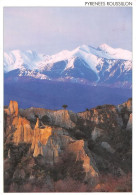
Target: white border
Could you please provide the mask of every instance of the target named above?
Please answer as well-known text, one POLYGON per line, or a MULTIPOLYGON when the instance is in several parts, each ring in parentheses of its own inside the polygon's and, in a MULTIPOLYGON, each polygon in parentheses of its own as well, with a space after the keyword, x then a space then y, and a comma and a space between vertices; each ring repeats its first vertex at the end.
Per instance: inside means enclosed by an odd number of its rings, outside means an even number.
MULTIPOLYGON (((71 0, 67 1, 61 0, 28 0, 30 1, 26 0, 1 0, 1 5, 4 6, 29 6, 33 7, 38 6, 38 7, 43 6, 55 6, 60 7, 67 6, 74 7, 81 6, 81 7, 85 6, 85 2, 105 2, 106 5, 106 2, 132 2, 132 3, 136 0, 121 0, 123 1, 115 0, 95 0, 97 1, 93 0, 73 0, 75 1, 71 0)), ((93 5, 92 7, 94 7, 93 5)))
MULTIPOLYGON (((88 0, 0 0, 0 27, 1 31, 0 36, 0 65, 0 88, 1 92, 0 101, 0 138, 1 136, 0 145, 0 168, 1 172, 0 185, 0 194, 10 194, 8 193, 3 193, 3 143, 3 43, 3 8, 6 7, 16 7, 21 6, 26 7, 24 6, 35 7, 47 6, 58 7, 88 7, 90 6, 85 6, 85 2, 88 0)), ((135 110, 136 106, 135 101, 136 97, 135 96, 136 92, 135 88, 136 84, 136 66, 136 28, 135 24, 134 19, 136 19, 136 0, 129 1, 125 0, 123 0, 119 2, 133 2, 133 51, 133 101, 133 189, 132 187, 133 191, 132 193, 125 193, 126 195, 131 194, 136 194, 136 144, 136 132, 135 130, 136 122, 135 110)), ((118 2, 118 0, 114 1, 110 0, 107 1, 103 0, 104 1, 99 0, 95 1, 93 0, 89 1, 88 2, 118 2)), ((38 193, 20 193, 22 194, 36 194, 38 193)), ((111 193, 114 195, 122 194, 120 193, 111 193)), ((102 193, 90 193, 96 195, 102 193)), ((11 193, 16 195, 21 194, 19 193, 11 193)), ((87 194, 85 193, 79 193, 82 194, 87 194)), ((59 193, 55 193, 56 194, 61 194, 59 193)), ((50 194, 54 194, 54 193, 50 193, 50 194)), ((70 194, 72 193, 68 193, 66 194, 70 194)), ((104 193, 102 194, 106 194, 108 193, 104 193)))

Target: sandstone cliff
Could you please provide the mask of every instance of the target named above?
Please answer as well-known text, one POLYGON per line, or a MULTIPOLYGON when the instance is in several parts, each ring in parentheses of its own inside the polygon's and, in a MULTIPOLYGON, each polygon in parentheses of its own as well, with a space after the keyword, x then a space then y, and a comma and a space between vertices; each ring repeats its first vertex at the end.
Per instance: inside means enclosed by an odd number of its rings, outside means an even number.
POLYGON ((9 107, 4 109, 4 114, 5 118, 4 123, 4 166, 5 192, 32 192, 37 191, 41 192, 50 191, 55 191, 56 187, 55 186, 60 180, 64 182, 67 180, 80 182, 85 185, 87 191, 95 188, 99 181, 99 178, 104 174, 110 174, 114 177, 123 176, 131 172, 132 162, 132 140, 131 136, 132 122, 132 101, 131 99, 119 106, 107 105, 99 106, 81 113, 73 113, 72 111, 64 110, 60 110, 56 111, 39 108, 18 109, 18 103, 14 101, 10 101, 9 107))

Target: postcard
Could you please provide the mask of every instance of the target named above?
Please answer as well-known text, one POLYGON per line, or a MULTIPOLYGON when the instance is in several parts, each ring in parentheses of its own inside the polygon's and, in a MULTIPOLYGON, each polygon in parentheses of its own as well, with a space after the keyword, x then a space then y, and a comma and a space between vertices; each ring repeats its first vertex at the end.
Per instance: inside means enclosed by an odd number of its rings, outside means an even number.
POLYGON ((133 2, 97 1, 85 2, 71 6, 50 3, 42 6, 38 3, 34 6, 21 3, 21 5, 15 4, 3 5, 3 115, 3 193, 27 193, 68 192, 72 193, 85 192, 89 193, 104 192, 133 192, 132 185, 132 174, 133 170, 132 161, 132 141, 133 137, 132 128, 132 89, 134 84, 132 83, 133 51, 132 45, 133 39, 133 2))

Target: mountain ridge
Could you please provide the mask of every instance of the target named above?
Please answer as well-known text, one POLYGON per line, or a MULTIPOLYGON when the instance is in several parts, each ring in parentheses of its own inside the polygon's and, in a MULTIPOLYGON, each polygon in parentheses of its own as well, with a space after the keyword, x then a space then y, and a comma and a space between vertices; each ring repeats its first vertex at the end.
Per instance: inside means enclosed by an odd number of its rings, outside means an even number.
POLYGON ((4 105, 8 104, 10 99, 14 99, 14 100, 18 101, 19 104, 21 108, 36 107, 40 107, 52 109, 61 109, 61 108, 63 104, 67 104, 69 109, 74 111, 76 112, 84 110, 87 108, 89 108, 108 103, 109 104, 114 104, 116 105, 121 103, 122 102, 127 100, 128 98, 132 96, 132 92, 131 89, 123 88, 116 88, 100 86, 92 86, 85 84, 74 83, 68 82, 63 82, 44 80, 26 77, 25 79, 21 77, 20 77, 16 79, 12 81, 13 80, 8 80, 6 79, 4 83, 4 105))
POLYGON ((41 54, 28 50, 24 52, 17 50, 12 51, 8 53, 4 53, 4 70, 5 76, 11 71, 18 69, 19 73, 15 76, 17 77, 21 76, 26 77, 35 77, 33 78, 52 80, 56 79, 62 81, 69 79, 70 82, 77 82, 82 83, 84 79, 88 82, 94 83, 97 85, 101 84, 102 85, 109 84, 111 85, 119 81, 123 83, 127 82, 130 86, 132 82, 132 54, 130 51, 121 49, 120 48, 114 49, 104 43, 97 48, 85 45, 80 46, 73 50, 72 51, 64 50, 54 55, 48 56, 41 54))
MULTIPOLYGON (((6 64, 11 65, 13 65, 15 61, 13 61, 17 59, 19 60, 15 63, 23 64, 27 64, 27 61, 29 57, 32 61, 33 58, 35 62, 40 62, 41 60, 41 59, 49 61, 57 57, 59 58, 54 61, 61 61, 67 58, 72 57, 70 56, 74 54, 78 55, 77 54, 80 50, 85 52, 88 53, 97 54, 99 58, 100 57, 104 57, 108 59, 119 59, 128 60, 132 60, 132 52, 129 52, 131 51, 119 48, 114 49, 106 44, 102 44, 96 48, 95 48, 89 45, 83 45, 78 47, 71 51, 67 50, 63 50, 56 54, 52 55, 51 56, 35 52, 36 51, 28 50, 12 50, 9 52, 4 52, 4 63, 6 67, 6 64), (100 53, 101 50, 104 53, 100 53), (104 54, 108 54, 107 56, 104 54), (112 55, 108 57, 108 55, 112 55), (13 56, 14 60, 12 58, 13 56)), ((30 70, 39 68, 40 67, 35 67, 33 66, 29 68, 30 70)), ((9 71, 8 70, 7 71, 5 66, 5 72, 9 71)), ((33 61, 32 62, 33 64, 33 61)))
POLYGON ((51 56, 47 56, 28 50, 22 54, 17 50, 8 55, 4 62, 5 68, 10 71, 4 72, 4 100, 6 105, 10 99, 14 99, 19 102, 22 108, 26 108, 30 106, 47 107, 51 109, 60 109, 63 104, 67 104, 71 110, 76 112, 91 107, 107 103, 113 104, 117 105, 128 98, 132 96, 132 61, 122 59, 118 59, 119 55, 125 56, 126 59, 129 59, 131 52, 120 49, 114 49, 104 44, 96 48, 89 46, 83 45, 71 51, 65 50, 56 54, 51 56), (117 59, 112 59, 115 55, 117 59), (17 54, 17 58, 13 54, 17 54), (109 59, 109 54, 111 55, 109 59), (96 55, 99 54, 99 57, 96 55))

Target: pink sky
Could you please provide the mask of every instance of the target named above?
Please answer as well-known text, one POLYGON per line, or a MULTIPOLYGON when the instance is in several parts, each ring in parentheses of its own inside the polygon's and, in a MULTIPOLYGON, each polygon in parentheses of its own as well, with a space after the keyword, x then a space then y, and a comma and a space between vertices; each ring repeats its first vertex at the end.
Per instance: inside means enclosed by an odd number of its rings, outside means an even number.
POLYGON ((18 7, 14 8, 14 7, 9 8, 4 8, 4 50, 6 51, 14 49, 19 49, 23 50, 30 49, 47 54, 53 54, 65 49, 71 50, 80 45, 85 44, 97 47, 101 44, 104 43, 116 48, 119 47, 126 49, 131 50, 132 34, 132 8, 98 8, 91 7, 75 8, 61 7, 63 8, 55 7, 28 8, 18 7))

